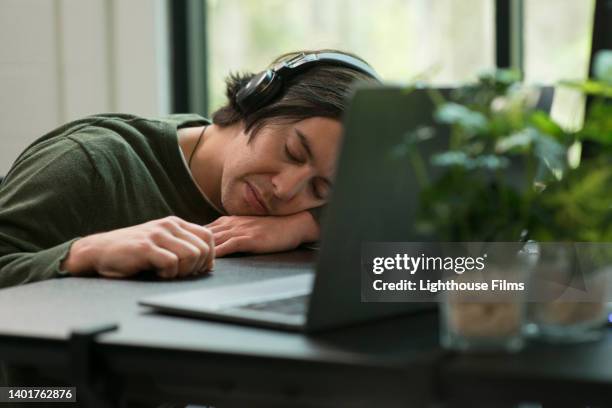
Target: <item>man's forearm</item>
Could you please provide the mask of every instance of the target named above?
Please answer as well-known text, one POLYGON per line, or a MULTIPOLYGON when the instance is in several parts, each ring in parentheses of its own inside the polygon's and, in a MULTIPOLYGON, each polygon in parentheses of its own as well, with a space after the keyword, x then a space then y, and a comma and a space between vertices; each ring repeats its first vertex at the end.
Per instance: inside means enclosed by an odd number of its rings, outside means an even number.
POLYGON ((93 256, 92 252, 93 248, 88 243, 89 239, 87 237, 81 238, 74 242, 70 248, 67 256, 60 264, 60 269, 69 273, 69 274, 77 276, 93 270, 93 256))
POLYGON ((216 256, 220 257, 237 252, 267 253, 291 250, 302 244, 315 242, 319 240, 320 230, 318 222, 308 210, 289 215, 259 216, 224 216, 205 226, 212 231, 214 238, 215 252, 216 256))
POLYGON ((302 243, 308 243, 318 241, 320 236, 320 227, 318 221, 314 217, 310 211, 303 211, 303 212, 295 214, 296 220, 295 219, 296 224, 294 227, 303 232, 302 237, 302 243))

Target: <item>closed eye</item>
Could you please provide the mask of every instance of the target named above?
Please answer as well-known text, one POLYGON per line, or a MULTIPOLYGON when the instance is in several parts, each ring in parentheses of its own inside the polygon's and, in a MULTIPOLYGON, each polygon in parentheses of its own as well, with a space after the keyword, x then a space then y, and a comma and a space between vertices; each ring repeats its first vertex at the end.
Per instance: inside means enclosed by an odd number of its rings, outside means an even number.
POLYGON ((313 196, 317 199, 320 200, 321 198, 320 192, 319 192, 317 187, 316 182, 311 182, 313 183, 310 183, 313 196))
POLYGON ((311 184, 311 186, 314 197, 320 200, 324 200, 326 199, 328 194, 329 194, 329 186, 327 182, 323 180, 319 179, 315 179, 311 184))
POLYGON ((285 148, 284 146, 285 153, 288 159, 293 162, 299 164, 304 163, 304 161, 299 158, 291 152, 288 146, 288 144, 285 144, 285 148))

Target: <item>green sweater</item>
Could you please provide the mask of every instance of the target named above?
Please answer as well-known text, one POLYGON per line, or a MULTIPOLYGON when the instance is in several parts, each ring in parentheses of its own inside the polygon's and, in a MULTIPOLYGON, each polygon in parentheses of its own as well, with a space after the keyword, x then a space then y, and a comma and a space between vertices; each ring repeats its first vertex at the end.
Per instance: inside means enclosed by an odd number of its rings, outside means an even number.
POLYGON ((65 275, 59 266, 68 253, 71 244, 78 238, 98 232, 111 230, 141 223, 173 214, 193 223, 206 224, 221 216, 206 200, 191 178, 178 144, 177 128, 209 124, 206 119, 194 114, 176 115, 156 120, 121 114, 105 114, 92 116, 69 123, 39 138, 18 157, 0 187, 0 288, 65 275))

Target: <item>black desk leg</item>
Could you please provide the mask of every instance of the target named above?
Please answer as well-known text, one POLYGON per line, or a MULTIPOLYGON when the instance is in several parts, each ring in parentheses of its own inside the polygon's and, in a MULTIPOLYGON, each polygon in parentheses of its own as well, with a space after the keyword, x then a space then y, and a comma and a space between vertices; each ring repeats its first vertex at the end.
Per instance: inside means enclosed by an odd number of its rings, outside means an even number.
POLYGON ((115 387, 109 387, 110 378, 106 374, 102 363, 96 359, 94 347, 96 342, 96 337, 101 334, 117 330, 119 326, 116 324, 107 324, 78 329, 73 331, 70 338, 70 356, 74 383, 77 388, 77 399, 82 407, 90 407, 111 408, 117 406, 114 396, 118 395, 119 390, 115 387))

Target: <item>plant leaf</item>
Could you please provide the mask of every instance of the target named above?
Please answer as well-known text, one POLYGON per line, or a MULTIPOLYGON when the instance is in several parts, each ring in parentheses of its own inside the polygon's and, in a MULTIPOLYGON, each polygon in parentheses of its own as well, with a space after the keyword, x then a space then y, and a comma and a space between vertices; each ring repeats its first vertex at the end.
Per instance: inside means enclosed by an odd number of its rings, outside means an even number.
POLYGON ((436 110, 435 115, 435 119, 440 122, 445 124, 458 125, 469 131, 476 133, 481 133, 487 130, 487 119, 482 113, 472 110, 465 106, 455 103, 446 103, 436 110))
POLYGON ((560 81, 559 83, 560 85, 575 89, 585 94, 589 95, 605 97, 609 98, 612 97, 612 84, 591 80, 584 81, 560 81))
POLYGON ((561 137, 565 134, 561 127, 545 112, 541 111, 536 111, 531 115, 529 119, 532 125, 542 132, 557 137, 561 137))
POLYGON ((510 151, 517 150, 525 151, 529 148, 534 141, 537 136, 535 130, 531 128, 527 128, 515 133, 500 139, 495 146, 495 151, 498 153, 506 153, 510 151))
POLYGON ((552 175, 558 180, 561 178, 567 166, 567 149, 561 144, 553 138, 534 129, 534 153, 546 166, 552 175))
POLYGON ((431 159, 432 165, 443 167, 458 166, 467 170, 482 169, 495 170, 505 168, 509 165, 509 159, 505 157, 496 155, 478 155, 477 157, 473 158, 469 156, 463 151, 448 151, 443 153, 433 155, 431 159))

